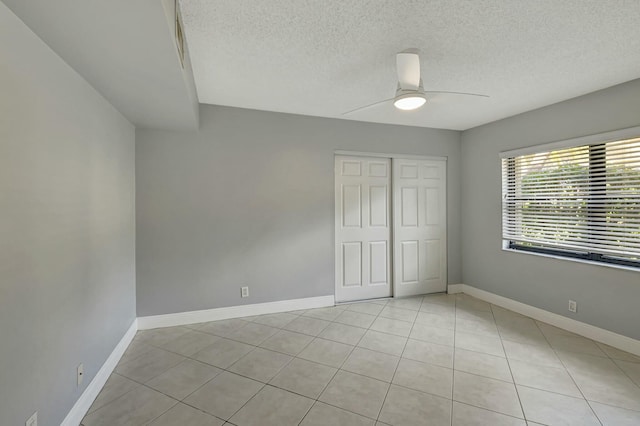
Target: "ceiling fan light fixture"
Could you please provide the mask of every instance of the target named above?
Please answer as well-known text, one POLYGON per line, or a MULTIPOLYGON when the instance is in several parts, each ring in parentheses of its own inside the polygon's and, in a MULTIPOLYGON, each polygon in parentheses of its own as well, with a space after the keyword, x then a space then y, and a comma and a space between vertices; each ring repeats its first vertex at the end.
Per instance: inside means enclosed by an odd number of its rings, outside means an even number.
POLYGON ((404 110, 414 110, 419 108, 423 106, 426 102, 426 98, 424 94, 417 92, 413 93, 409 93, 397 96, 394 100, 394 105, 397 109, 404 110))

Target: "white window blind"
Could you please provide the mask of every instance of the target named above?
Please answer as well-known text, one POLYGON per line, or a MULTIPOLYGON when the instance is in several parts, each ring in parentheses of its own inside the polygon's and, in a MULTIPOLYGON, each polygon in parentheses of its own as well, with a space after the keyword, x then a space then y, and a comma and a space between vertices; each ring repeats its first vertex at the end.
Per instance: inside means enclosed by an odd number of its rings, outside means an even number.
POLYGON ((577 146, 549 149, 544 152, 527 153, 523 155, 506 156, 502 158, 502 189, 503 239, 512 248, 640 267, 640 137, 629 139, 581 144, 577 146))

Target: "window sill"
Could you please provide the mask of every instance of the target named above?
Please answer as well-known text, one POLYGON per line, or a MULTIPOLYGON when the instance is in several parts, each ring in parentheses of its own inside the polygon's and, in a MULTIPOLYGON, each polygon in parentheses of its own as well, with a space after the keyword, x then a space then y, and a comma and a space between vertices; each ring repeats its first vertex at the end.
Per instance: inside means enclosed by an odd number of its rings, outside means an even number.
POLYGON ((640 268, 636 267, 615 264, 588 260, 580 259, 564 256, 550 254, 544 253, 538 253, 529 251, 507 248, 503 247, 502 251, 521 254, 527 255, 531 255, 560 260, 581 263, 596 266, 625 270, 635 272, 640 272, 640 268))

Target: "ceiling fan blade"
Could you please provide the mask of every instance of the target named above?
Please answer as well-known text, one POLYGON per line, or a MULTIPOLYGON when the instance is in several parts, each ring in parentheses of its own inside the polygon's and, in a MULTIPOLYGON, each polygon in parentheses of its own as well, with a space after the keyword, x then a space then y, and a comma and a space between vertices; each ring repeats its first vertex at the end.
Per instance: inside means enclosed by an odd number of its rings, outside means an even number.
POLYGON ((380 104, 394 100, 394 98, 391 98, 387 99, 370 104, 360 107, 354 109, 343 113, 340 115, 345 115, 350 114, 354 112, 372 107, 380 104))
POLYGON ((445 94, 467 95, 469 96, 484 97, 489 98, 490 96, 488 95, 472 93, 463 92, 443 91, 424 91, 424 93, 445 94))
POLYGON ((419 56, 415 53, 410 53, 402 52, 397 54, 396 59, 398 82, 401 89, 406 90, 418 90, 420 85, 420 80, 421 76, 420 71, 420 63, 419 56))

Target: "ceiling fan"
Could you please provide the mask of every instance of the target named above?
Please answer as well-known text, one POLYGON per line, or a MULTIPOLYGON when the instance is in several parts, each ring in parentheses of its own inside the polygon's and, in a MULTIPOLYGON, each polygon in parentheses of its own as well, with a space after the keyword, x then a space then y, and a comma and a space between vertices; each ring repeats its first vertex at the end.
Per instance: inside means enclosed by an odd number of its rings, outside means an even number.
POLYGON ((342 115, 348 114, 387 102, 392 101, 395 107, 400 110, 414 110, 423 106, 427 101, 426 94, 449 94, 480 97, 490 97, 487 95, 463 92, 441 91, 424 91, 420 70, 420 62, 419 55, 412 49, 398 53, 396 56, 396 63, 398 79, 398 83, 395 97, 380 101, 345 112, 342 115))

